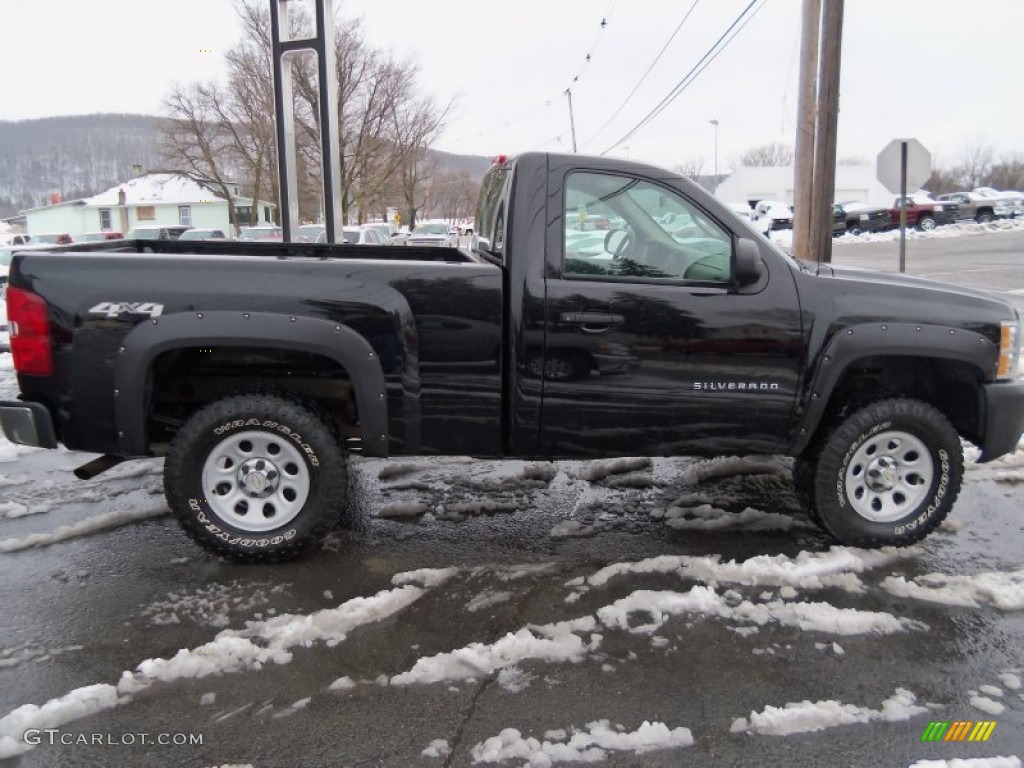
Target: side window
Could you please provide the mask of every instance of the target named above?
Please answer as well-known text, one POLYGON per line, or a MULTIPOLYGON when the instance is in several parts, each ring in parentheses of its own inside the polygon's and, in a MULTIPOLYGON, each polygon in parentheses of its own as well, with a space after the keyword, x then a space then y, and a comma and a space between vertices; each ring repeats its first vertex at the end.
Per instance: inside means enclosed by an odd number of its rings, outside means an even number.
POLYGON ((732 235, 676 192, 635 177, 587 172, 572 172, 566 179, 563 276, 570 277, 662 278, 675 281, 730 282, 732 278, 732 235))

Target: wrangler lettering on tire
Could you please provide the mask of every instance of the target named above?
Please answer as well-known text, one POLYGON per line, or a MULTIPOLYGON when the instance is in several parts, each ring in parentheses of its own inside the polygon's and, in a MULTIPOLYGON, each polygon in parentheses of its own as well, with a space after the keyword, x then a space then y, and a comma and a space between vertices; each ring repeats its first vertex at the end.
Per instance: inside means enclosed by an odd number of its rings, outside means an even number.
POLYGON ((170 508, 188 535, 209 551, 240 562, 276 562, 292 559, 318 545, 335 525, 345 506, 347 491, 346 456, 333 426, 312 408, 285 395, 260 393, 227 397, 196 411, 179 431, 170 446, 165 467, 165 491, 170 508))
POLYGON ((803 490, 803 497, 813 505, 813 517, 829 533, 843 544, 871 547, 888 545, 903 546, 919 540, 936 528, 948 514, 959 492, 964 469, 960 439, 947 418, 931 405, 912 399, 891 399, 872 403, 850 414, 827 435, 814 456, 801 459, 798 484, 803 490))

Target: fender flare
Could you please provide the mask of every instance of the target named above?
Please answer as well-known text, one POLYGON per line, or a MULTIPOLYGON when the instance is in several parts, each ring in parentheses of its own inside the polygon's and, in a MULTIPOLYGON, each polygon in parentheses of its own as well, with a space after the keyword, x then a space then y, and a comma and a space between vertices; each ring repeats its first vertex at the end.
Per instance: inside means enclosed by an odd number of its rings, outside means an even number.
POLYGON ((226 311, 203 311, 165 315, 137 325, 124 337, 115 362, 114 380, 115 417, 120 453, 125 456, 142 456, 148 453, 147 417, 151 367, 155 359, 164 352, 187 347, 224 346, 263 347, 276 346, 318 354, 333 360, 345 369, 351 378, 363 433, 362 446, 364 455, 386 457, 389 449, 385 380, 379 358, 364 337, 348 326, 321 319, 269 313, 226 311))
POLYGON ((983 380, 992 378, 985 371, 994 371, 998 361, 999 347, 987 337, 973 331, 936 325, 907 323, 866 323, 847 327, 834 334, 819 357, 814 376, 804 394, 805 407, 788 454, 794 456, 803 452, 820 424, 826 408, 835 389, 845 373, 856 361, 867 357, 890 356, 915 357, 951 360, 967 363, 977 368, 983 380))

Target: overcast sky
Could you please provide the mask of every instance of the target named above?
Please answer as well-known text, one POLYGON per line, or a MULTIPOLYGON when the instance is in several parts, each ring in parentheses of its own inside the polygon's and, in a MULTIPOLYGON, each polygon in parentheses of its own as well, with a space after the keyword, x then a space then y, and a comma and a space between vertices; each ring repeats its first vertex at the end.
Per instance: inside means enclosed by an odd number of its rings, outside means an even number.
MULTIPOLYGON (((678 84, 750 2, 745 0, 669 0, 517 0, 507 3, 472 0, 405 1, 335 0, 341 17, 360 19, 369 41, 419 63, 423 89, 454 107, 438 149, 488 155, 536 149, 572 151, 566 87, 571 86, 579 151, 624 156, 669 166, 699 158, 709 174, 715 162, 715 126, 708 121, 718 120, 718 166, 723 172, 739 151, 770 141, 794 142, 801 0, 756 0, 750 19, 716 59, 654 121, 629 138, 619 141, 678 84), (691 8, 692 12, 631 99, 609 123, 691 8)), ((1024 24, 1022 0, 849 0, 846 4, 838 154, 871 159, 894 137, 917 137, 940 164, 951 165, 969 146, 990 145, 998 155, 1024 152, 1024 59, 1019 48, 1024 24)), ((173 83, 220 77, 223 53, 239 37, 232 0, 31 0, 0 0, 0 69, 3 85, 0 120, 101 112, 161 113, 163 99, 173 83)))

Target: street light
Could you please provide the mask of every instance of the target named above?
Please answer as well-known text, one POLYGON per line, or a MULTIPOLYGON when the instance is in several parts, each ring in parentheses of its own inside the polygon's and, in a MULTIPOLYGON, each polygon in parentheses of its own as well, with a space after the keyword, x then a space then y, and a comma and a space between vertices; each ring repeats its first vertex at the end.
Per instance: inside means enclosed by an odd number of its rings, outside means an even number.
POLYGON ((718 133, 719 119, 712 119, 708 122, 714 126, 714 186, 717 190, 718 178, 718 133))

